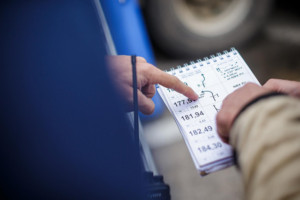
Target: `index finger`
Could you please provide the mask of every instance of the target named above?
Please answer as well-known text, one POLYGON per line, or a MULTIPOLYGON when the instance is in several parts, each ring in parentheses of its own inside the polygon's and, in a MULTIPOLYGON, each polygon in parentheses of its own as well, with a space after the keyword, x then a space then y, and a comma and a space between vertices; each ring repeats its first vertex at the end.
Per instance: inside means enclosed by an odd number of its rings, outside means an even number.
POLYGON ((151 79, 154 84, 159 84, 163 86, 168 88, 173 89, 178 92, 184 95, 192 100, 196 100, 198 99, 198 95, 195 93, 193 89, 186 85, 176 77, 169 74, 160 70, 155 67, 154 67, 150 74, 151 75, 151 79))

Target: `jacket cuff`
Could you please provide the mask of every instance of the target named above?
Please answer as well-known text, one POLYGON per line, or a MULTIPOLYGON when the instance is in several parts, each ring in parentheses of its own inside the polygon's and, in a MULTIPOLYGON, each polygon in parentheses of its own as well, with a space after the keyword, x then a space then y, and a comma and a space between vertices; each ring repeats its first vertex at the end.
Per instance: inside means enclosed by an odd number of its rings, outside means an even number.
MULTIPOLYGON (((235 118, 233 124, 234 124, 238 117, 246 110, 254 104, 264 99, 271 98, 269 97, 281 96, 285 96, 288 94, 276 92, 270 92, 272 93, 268 93, 257 97, 248 103, 243 107, 235 118)), ((233 159, 234 163, 239 170, 240 168, 240 166, 238 160, 238 155, 236 150, 234 147, 233 152, 233 159)))
POLYGON ((257 102, 262 100, 268 98, 276 96, 283 96, 287 95, 285 93, 275 92, 270 92, 272 93, 268 93, 257 97, 245 105, 240 111, 235 118, 233 124, 236 120, 241 114, 242 113, 247 109, 257 102))

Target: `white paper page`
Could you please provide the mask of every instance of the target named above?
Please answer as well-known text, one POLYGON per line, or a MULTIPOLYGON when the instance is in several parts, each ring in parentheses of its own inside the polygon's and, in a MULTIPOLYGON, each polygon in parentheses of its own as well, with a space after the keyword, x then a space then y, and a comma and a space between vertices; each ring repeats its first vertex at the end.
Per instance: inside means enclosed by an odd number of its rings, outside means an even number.
POLYGON ((177 124, 187 145, 197 169, 200 171, 205 171, 209 173, 213 171, 221 169, 228 166, 228 163, 232 165, 232 150, 230 146, 222 142, 216 131, 216 115, 221 106, 223 100, 227 95, 248 82, 252 82, 259 83, 238 52, 235 49, 231 51, 204 61, 194 63, 184 67, 167 72, 176 76, 182 81, 192 88, 199 96, 198 101, 191 101, 186 97, 170 89, 159 86, 158 91, 168 108, 174 117, 177 124))

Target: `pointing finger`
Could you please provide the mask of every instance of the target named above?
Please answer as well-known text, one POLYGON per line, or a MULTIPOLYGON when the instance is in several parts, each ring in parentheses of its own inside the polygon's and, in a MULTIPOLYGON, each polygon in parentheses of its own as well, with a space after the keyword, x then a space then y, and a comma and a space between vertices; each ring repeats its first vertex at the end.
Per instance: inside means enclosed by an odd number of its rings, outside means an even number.
POLYGON ((198 95, 193 91, 193 89, 186 85, 176 77, 171 75, 167 73, 162 71, 155 67, 148 71, 151 71, 148 76, 150 77, 148 77, 152 82, 154 84, 159 84, 165 87, 173 89, 178 92, 193 100, 197 100, 198 99, 198 95))

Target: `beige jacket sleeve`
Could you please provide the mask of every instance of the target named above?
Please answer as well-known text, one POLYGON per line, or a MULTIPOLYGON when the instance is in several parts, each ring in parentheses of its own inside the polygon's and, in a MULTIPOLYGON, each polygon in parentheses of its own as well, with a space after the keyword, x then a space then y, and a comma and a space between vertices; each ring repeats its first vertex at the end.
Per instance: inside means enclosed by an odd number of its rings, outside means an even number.
POLYGON ((285 96, 277 96, 263 99, 252 105, 248 108, 237 118, 231 131, 231 145, 236 149, 239 163, 245 188, 245 199, 252 200, 259 200, 296 199, 300 199, 300 100, 285 96))

